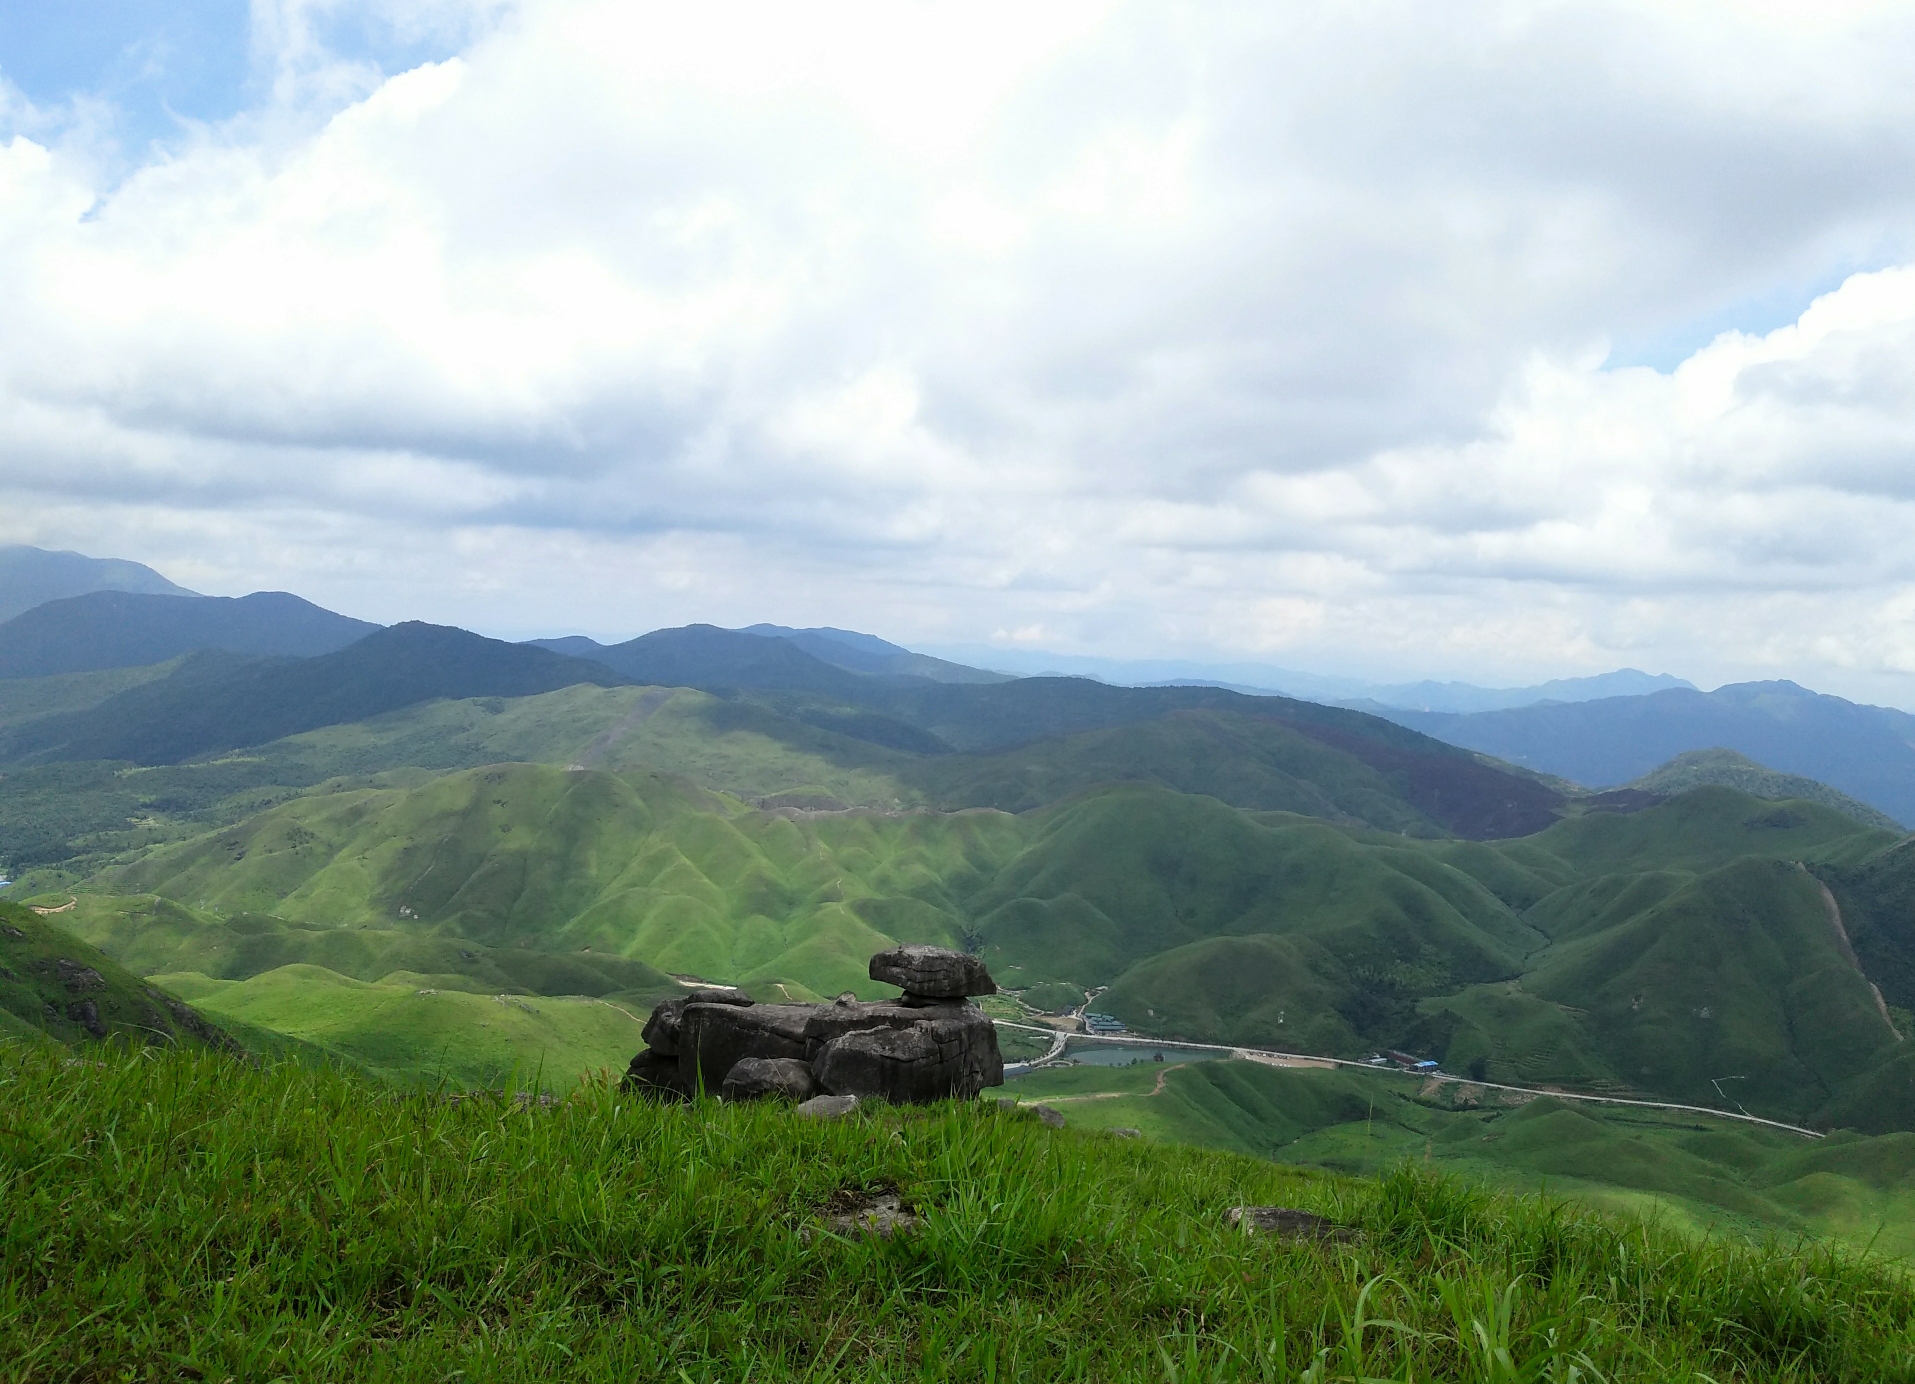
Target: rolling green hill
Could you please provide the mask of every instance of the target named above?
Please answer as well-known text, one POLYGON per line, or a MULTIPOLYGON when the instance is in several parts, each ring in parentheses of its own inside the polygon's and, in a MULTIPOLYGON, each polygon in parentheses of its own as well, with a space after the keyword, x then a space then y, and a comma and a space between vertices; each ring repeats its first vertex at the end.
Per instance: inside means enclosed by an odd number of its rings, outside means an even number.
POLYGON ((1915 1127, 1907 1048, 1833 925, 1814 869, 1856 869, 1897 840, 1814 804, 1767 802, 1709 787, 1635 813, 1585 812, 1530 837, 1498 844, 1419 839, 1279 812, 1243 812, 1212 798, 1145 784, 1111 785, 1029 813, 763 810, 662 773, 500 765, 444 775, 415 788, 361 789, 297 798, 214 834, 164 848, 96 880, 73 926, 151 975, 191 971, 239 982, 286 964, 318 964, 367 984, 391 972, 458 973, 543 994, 657 991, 668 971, 796 997, 880 991, 863 974, 866 957, 897 940, 975 947, 1005 985, 1110 986, 1097 1003, 1143 1032, 1352 1056, 1407 1045, 1493 1079, 1617 1090, 1875 1130, 1915 1127), (535 954, 595 968, 591 979, 533 979, 514 958, 535 954), (218 921, 192 927, 137 914, 177 906, 218 921), (244 925, 270 940, 237 944, 229 934, 244 925), (606 969, 610 961, 642 968, 624 979, 606 969))
POLYGON ((240 1049, 231 1037, 204 1019, 174 993, 142 981, 102 953, 25 907, 0 901, 0 1036, 35 1042, 53 1041, 73 1046, 115 1041, 140 1046, 185 1046, 237 1053, 240 1049))
POLYGON ((221 1021, 235 1021, 292 1038, 378 1076, 401 1081, 443 1082, 454 1090, 502 1087, 568 1089, 587 1071, 621 1072, 637 1047, 647 1009, 631 1010, 616 1002, 580 995, 536 996, 473 993, 461 987, 466 977, 392 972, 376 983, 356 980, 319 966, 293 964, 266 971, 242 981, 216 980, 192 972, 154 977, 156 983, 221 1021))
POLYGON ((1835 810, 1864 825, 1899 832, 1900 825, 1885 814, 1825 784, 1803 776, 1776 772, 1733 750, 1717 748, 1683 753, 1626 787, 1667 796, 1707 785, 1725 786, 1763 799, 1812 801, 1835 810))

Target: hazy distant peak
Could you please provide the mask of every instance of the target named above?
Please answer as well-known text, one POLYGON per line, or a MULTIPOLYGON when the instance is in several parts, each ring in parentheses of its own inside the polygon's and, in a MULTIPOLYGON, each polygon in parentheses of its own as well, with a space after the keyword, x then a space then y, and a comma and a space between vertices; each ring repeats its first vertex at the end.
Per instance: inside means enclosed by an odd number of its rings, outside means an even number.
POLYGON ((797 628, 765 623, 742 627, 739 632, 762 636, 787 638, 803 644, 807 638, 827 641, 875 655, 909 655, 911 650, 869 634, 830 627, 797 628))
POLYGON ((844 670, 871 675, 918 677, 946 683, 974 684, 1004 681, 1008 676, 915 652, 872 635, 832 627, 798 628, 762 623, 744 627, 739 633, 786 640, 820 660, 844 670))
POLYGON ((199 594, 177 585, 149 567, 133 561, 111 558, 94 558, 70 551, 52 551, 24 545, 0 546, 0 622, 50 601, 101 591, 191 597, 199 594))

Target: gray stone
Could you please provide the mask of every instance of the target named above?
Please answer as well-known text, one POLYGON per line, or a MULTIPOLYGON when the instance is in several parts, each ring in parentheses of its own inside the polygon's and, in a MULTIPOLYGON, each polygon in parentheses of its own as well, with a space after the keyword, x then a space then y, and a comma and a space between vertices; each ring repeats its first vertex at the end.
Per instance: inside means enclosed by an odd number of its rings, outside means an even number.
POLYGON ((685 998, 685 1003, 716 1003, 743 1007, 753 1005, 754 1001, 747 993, 734 987, 706 987, 692 990, 685 998))
POLYGON ((623 1083, 627 1089, 654 1099, 685 1100, 689 1094, 681 1084, 679 1074, 680 1065, 677 1055, 667 1055, 652 1049, 647 1049, 637 1054, 630 1063, 623 1083))
POLYGON ((683 1011, 687 1001, 682 998, 662 1002, 653 1009, 642 1030, 642 1039, 650 1050, 663 1056, 675 1058, 678 1054, 677 1038, 683 1011))
POLYGON ((1031 1114, 1044 1125, 1054 1129, 1063 1129, 1067 1122, 1063 1113, 1048 1105, 1038 1104, 1030 1107, 1031 1114))
POLYGON ((881 1098, 894 1103, 924 1103, 947 1098, 969 1099, 988 1086, 1002 1085, 1002 1064, 994 1026, 979 1010, 965 1010, 953 1017, 923 1018, 907 1026, 864 1028, 825 1041, 812 1060, 812 1069, 822 1087, 828 1092, 881 1098))
POLYGON ((964 1001, 938 1001, 932 1006, 914 1006, 903 1000, 870 1002, 846 1001, 842 998, 829 1005, 814 1006, 804 1030, 807 1041, 815 1046, 825 1044, 848 1033, 883 1028, 906 1029, 936 1017, 962 1017, 968 1008, 964 1001))
POLYGON ((836 1095, 828 1094, 814 1097, 799 1104, 794 1113, 807 1118, 826 1119, 838 1119, 854 1113, 860 1104, 856 1095, 836 1095))
POLYGON ((737 990, 702 989, 658 1004, 643 1027, 648 1050, 633 1060, 627 1084, 656 1094, 725 1093, 737 1097, 765 1094, 766 1071, 739 1065, 750 1060, 781 1064, 775 1089, 798 1100, 806 1094, 792 1064, 804 1064, 816 1085, 831 1094, 912 1103, 976 1096, 984 1087, 1002 1085, 1003 1067, 994 1024, 964 996, 996 989, 977 958, 937 948, 900 946, 873 959, 872 974, 905 985, 910 992, 898 1000, 863 1003, 848 991, 826 1004, 756 1004, 737 990))
POLYGON ((902 945, 876 955, 870 961, 869 975, 874 980, 897 985, 910 995, 919 997, 960 999, 964 997, 996 993, 997 987, 980 959, 963 952, 922 945, 902 945))
POLYGON ((917 1229, 919 1218, 905 1205, 897 1192, 884 1191, 875 1193, 847 1193, 835 1198, 830 1213, 825 1216, 824 1223, 832 1232, 844 1236, 862 1235, 883 1238, 917 1229))
POLYGON ((689 1092, 719 1092, 727 1075, 738 1061, 748 1057, 809 1059, 804 1027, 816 1007, 807 1005, 737 1005, 727 1002, 711 1003, 687 1000, 682 1014, 677 1035, 680 1084, 689 1092))
POLYGON ((1226 1212, 1226 1223, 1247 1233, 1274 1234, 1285 1240, 1331 1240, 1345 1242, 1360 1239, 1360 1233, 1353 1228, 1339 1225, 1323 1216, 1292 1208, 1238 1206, 1226 1212))
POLYGON ((1133 1127, 1114 1127, 1109 1132, 1115 1137, 1126 1139, 1141 1138, 1141 1130, 1133 1127))
POLYGON ((810 1099, 818 1091, 809 1065, 801 1059, 747 1057, 734 1064, 723 1081, 722 1094, 726 1100, 741 1100, 774 1097, 800 1102, 810 1099))

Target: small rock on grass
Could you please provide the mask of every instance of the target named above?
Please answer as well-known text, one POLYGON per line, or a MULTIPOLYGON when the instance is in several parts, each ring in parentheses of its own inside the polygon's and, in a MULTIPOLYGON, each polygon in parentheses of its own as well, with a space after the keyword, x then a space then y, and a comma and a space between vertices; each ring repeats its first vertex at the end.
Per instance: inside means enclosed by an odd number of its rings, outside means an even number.
POLYGON ((888 1238, 895 1234, 916 1229, 919 1219, 904 1206, 900 1195, 892 1190, 873 1193, 853 1192, 841 1193, 834 1199, 824 1220, 829 1229, 841 1235, 863 1234, 879 1238, 888 1238))
POLYGON ((1346 1242, 1360 1238, 1360 1232, 1351 1227, 1342 1226, 1321 1215, 1291 1208, 1238 1206, 1226 1212, 1226 1223, 1247 1233, 1274 1234, 1284 1240, 1330 1240, 1346 1242))
POLYGON ((806 1118, 835 1119, 850 1115, 858 1109, 859 1101, 855 1095, 820 1095, 805 1101, 795 1107, 795 1113, 806 1118))
POLYGON ((1135 1139, 1141 1137, 1142 1130, 1132 1127, 1114 1127, 1108 1131, 1114 1137, 1125 1139, 1135 1139))

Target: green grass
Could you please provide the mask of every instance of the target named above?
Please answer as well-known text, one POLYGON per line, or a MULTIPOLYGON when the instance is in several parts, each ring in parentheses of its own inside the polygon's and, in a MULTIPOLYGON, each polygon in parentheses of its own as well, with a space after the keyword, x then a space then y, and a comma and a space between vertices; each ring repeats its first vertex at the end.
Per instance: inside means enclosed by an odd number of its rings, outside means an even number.
POLYGON ((1904 1278, 1837 1250, 1693 1238, 1532 1198, 1496 1197, 1413 1170, 1363 1182, 1236 1156, 1048 1130, 984 1104, 873 1112, 839 1123, 803 1122, 778 1105, 654 1107, 590 1085, 549 1109, 507 1099, 448 1102, 428 1092, 398 1098, 339 1073, 173 1056, 76 1068, 21 1050, 0 1053, 0 1380, 118 1379, 1228 1380, 1441 1379, 1902 1381, 1915 1378, 1915 1292, 1904 1278), (1354 1245, 1290 1244, 1227 1230, 1223 1212, 1241 1202, 1311 1208, 1362 1230, 1354 1245), (885 1242, 825 1233, 819 1214, 849 1190, 895 1188, 922 1219, 921 1229, 885 1242))
POLYGON ((1511 1190, 1549 1192, 1598 1207, 1657 1217, 1688 1231, 1826 1236, 1881 1255, 1915 1259, 1915 1133, 1870 1137, 1845 1132, 1822 1140, 1694 1114, 1562 1101, 1377 1071, 1276 1069, 1245 1061, 1182 1062, 1173 1051, 1166 1062, 1119 1068, 1076 1066, 1039 1071, 1009 1082, 1005 1091, 1021 1100, 1052 1102, 1074 1124, 1094 1131, 1129 1126, 1153 1139, 1249 1154, 1345 1173, 1376 1175, 1407 1161, 1511 1190))
POLYGON ((195 973, 155 976, 154 981, 219 1022, 233 1021, 297 1040, 377 1076, 397 1081, 440 1080, 457 1090, 497 1087, 511 1080, 548 1089, 570 1087, 582 1073, 604 1070, 621 1072, 639 1047, 644 1012, 587 996, 489 995, 445 987, 465 979, 396 972, 375 983, 356 981, 315 965, 289 965, 240 981, 213 980, 195 973))
POLYGON ((229 1038, 204 1023, 172 993, 144 981, 98 951, 27 908, 0 901, 0 1036, 77 1045, 111 1042, 135 1045, 230 1045, 229 1038))

